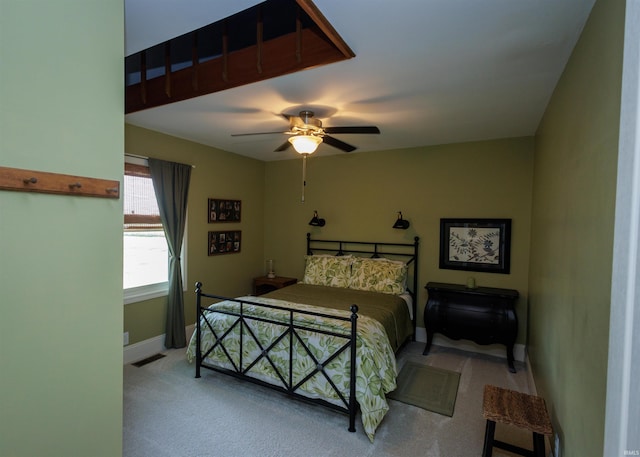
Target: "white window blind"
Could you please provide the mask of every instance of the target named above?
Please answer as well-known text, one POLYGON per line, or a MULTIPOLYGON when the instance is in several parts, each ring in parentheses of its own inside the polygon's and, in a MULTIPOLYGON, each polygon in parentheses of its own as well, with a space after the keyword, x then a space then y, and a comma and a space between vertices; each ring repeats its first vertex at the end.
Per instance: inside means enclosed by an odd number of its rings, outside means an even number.
POLYGON ((129 163, 125 163, 124 190, 124 230, 137 230, 162 229, 161 221, 153 186, 148 167, 129 163))

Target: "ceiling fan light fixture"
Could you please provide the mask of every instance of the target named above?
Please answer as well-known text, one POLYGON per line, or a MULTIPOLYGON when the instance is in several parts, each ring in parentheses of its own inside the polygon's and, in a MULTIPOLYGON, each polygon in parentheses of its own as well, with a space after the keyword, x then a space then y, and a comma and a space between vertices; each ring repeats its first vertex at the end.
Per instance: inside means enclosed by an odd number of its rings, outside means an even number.
POLYGON ((288 140, 293 146, 296 151, 300 154, 310 154, 314 152, 322 141, 322 137, 311 135, 296 135, 289 138, 288 140))

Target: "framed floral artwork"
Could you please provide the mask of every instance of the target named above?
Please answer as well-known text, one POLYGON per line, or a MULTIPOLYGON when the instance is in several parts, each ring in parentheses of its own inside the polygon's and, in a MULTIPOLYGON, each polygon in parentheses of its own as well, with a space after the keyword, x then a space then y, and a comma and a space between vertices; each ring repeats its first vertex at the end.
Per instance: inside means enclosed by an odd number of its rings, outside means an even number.
POLYGON ((511 219, 440 219, 440 269, 451 269, 509 274, 510 267, 511 219))

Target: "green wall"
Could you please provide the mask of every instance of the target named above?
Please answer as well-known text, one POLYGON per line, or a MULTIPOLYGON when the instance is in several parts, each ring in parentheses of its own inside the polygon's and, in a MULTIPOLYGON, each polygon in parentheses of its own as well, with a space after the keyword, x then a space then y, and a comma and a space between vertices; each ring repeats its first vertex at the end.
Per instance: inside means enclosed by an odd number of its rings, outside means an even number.
POLYGON ((609 0, 597 2, 549 104, 536 137, 532 225, 530 292, 530 338, 529 353, 538 390, 546 399, 551 411, 555 427, 561 438, 563 456, 601 456, 603 449, 613 238, 624 18, 624 0, 609 0))
MULTIPOLYGON (((0 454, 4 457, 63 456, 118 456, 122 454, 122 274, 121 200, 0 191, 0 454)), ((65 0, 1 0, 0 5, 0 166, 116 180, 121 180, 123 157, 123 1, 109 0, 84 2, 65 0)))
POLYGON ((524 344, 526 337, 527 297, 533 152, 533 137, 397 150, 309 157, 307 164, 307 180, 305 203, 301 203, 302 158, 266 163, 265 258, 274 258, 277 274, 301 278, 304 270, 305 234, 309 231, 315 235, 332 239, 356 239, 368 241, 413 242, 414 235, 421 238, 419 273, 418 326, 423 327, 423 310, 426 299, 425 284, 430 281, 465 283, 468 276, 476 277, 477 285, 517 289, 522 296, 517 305, 520 327, 518 342, 524 344), (439 269, 439 219, 452 217, 513 218, 511 273, 507 275, 439 269), (399 210, 411 224, 408 230, 391 229, 399 210), (318 228, 307 225, 315 210, 327 221, 326 227, 318 228))
MULTIPOLYGON (((194 282, 203 282, 205 291, 228 296, 248 295, 252 289, 252 278, 264 274, 263 252, 264 248, 264 162, 259 161, 131 125, 125 125, 125 153, 190 164, 196 166, 192 171, 188 203, 188 220, 186 234, 187 257, 186 261, 187 275, 185 283, 185 321, 187 325, 195 323, 195 303, 194 282), (207 202, 208 198, 226 198, 242 201, 242 214, 240 223, 207 223, 207 202), (241 253, 213 256, 208 256, 207 247, 208 231, 242 230, 241 253)), ((166 297, 124 305, 124 331, 129 332, 130 345, 165 333, 166 297)))
MULTIPOLYGON (((125 146, 127 153, 178 161, 195 165, 189 197, 189 220, 187 230, 187 290, 185 294, 186 324, 193 323, 195 319, 193 285, 194 281, 203 281, 207 290, 231 297, 251 292, 251 279, 264 273, 266 258, 274 258, 277 274, 301 278, 304 269, 305 235, 308 231, 321 236, 382 241, 412 242, 415 235, 421 237, 418 311, 418 327, 424 327, 422 316, 426 293, 423 288, 428 281, 465 282, 468 276, 475 277, 479 285, 517 289, 522 296, 517 305, 520 324, 518 343, 525 344, 527 323, 527 291, 533 151, 533 137, 359 154, 355 153, 309 158, 305 203, 301 202, 302 160, 296 156, 291 160, 264 163, 130 125, 125 126, 125 146), (448 270, 438 268, 439 222, 442 217, 504 217, 513 219, 511 274, 506 275, 448 270), (243 245, 241 254, 208 257, 206 250, 207 231, 228 228, 242 230, 243 245), (241 199, 243 205, 242 222, 235 224, 208 224, 206 218, 206 201, 213 197, 241 199), (412 225, 407 231, 391 229, 398 210, 412 225), (328 221, 324 228, 312 228, 307 224, 315 209, 328 221)), ((124 331, 129 331, 131 344, 164 334, 165 297, 124 305, 124 331)))

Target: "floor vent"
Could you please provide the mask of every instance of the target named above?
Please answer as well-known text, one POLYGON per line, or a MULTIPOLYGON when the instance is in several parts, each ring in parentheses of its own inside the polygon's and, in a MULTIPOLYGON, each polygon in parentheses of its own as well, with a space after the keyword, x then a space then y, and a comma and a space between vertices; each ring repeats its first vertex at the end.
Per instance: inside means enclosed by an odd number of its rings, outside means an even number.
POLYGON ((152 362, 162 358, 166 356, 163 354, 159 353, 139 361, 131 364, 137 367, 141 367, 152 362))

